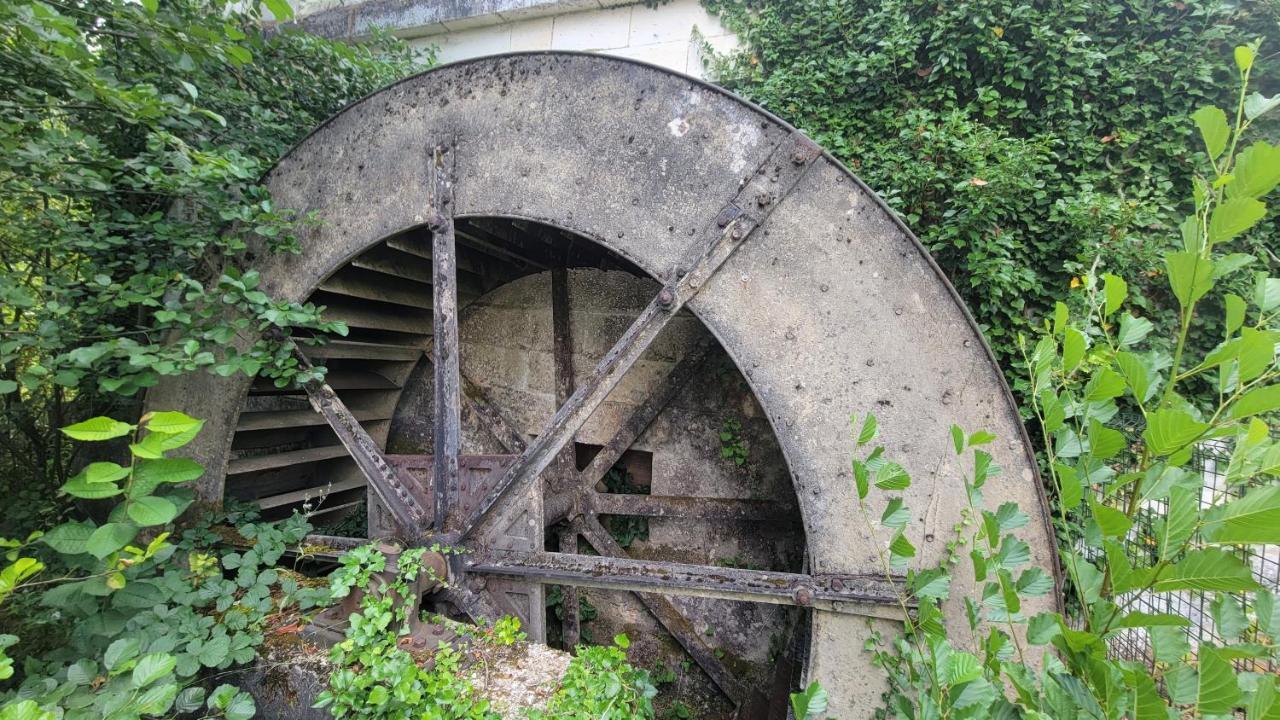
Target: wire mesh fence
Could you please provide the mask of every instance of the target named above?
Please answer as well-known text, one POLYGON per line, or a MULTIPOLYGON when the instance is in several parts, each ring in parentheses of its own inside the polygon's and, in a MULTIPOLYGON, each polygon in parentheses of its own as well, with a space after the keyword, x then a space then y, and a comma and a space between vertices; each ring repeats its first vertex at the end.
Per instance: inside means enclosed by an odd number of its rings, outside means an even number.
MULTIPOLYGON (((1124 598, 1130 610, 1156 614, 1171 614, 1187 618, 1191 624, 1185 629, 1193 653, 1201 643, 1227 644, 1229 639, 1223 638, 1215 624, 1213 606, 1215 593, 1191 591, 1159 592, 1144 591, 1124 598)), ((1228 485, 1225 474, 1232 454, 1228 441, 1210 441, 1198 446, 1189 466, 1203 478, 1200 499, 1202 509, 1241 496, 1250 488, 1244 484, 1228 485)), ((1168 513, 1167 501, 1146 501, 1139 509, 1133 527, 1123 540, 1128 559, 1136 568, 1153 566, 1158 560, 1158 526, 1168 513)), ((1260 585, 1275 592, 1280 586, 1280 545, 1236 547, 1234 552, 1247 562, 1260 585)), ((1111 652, 1120 658, 1141 661, 1154 668, 1155 659, 1151 639, 1143 628, 1123 630, 1111 639, 1111 652)), ((1273 673, 1280 672, 1280 662, 1241 660, 1239 669, 1273 673)), ((1234 596, 1242 607, 1248 607, 1250 597, 1234 596)), ((1247 628, 1239 641, 1249 642, 1254 639, 1247 628)))

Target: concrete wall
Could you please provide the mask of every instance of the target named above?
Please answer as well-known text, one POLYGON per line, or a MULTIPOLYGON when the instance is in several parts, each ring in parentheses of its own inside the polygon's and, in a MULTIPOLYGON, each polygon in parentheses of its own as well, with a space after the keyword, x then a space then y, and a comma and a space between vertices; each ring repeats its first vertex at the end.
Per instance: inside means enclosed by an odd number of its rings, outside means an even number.
POLYGON ((297 10, 304 27, 329 37, 357 37, 368 34, 373 27, 385 27, 417 47, 437 47, 440 62, 451 62, 480 56, 517 51, 548 50, 590 51, 645 61, 698 77, 705 76, 702 47, 704 41, 719 52, 735 47, 736 39, 695 0, 675 0, 653 7, 627 0, 371 0, 360 2, 337 0, 305 0, 297 10))

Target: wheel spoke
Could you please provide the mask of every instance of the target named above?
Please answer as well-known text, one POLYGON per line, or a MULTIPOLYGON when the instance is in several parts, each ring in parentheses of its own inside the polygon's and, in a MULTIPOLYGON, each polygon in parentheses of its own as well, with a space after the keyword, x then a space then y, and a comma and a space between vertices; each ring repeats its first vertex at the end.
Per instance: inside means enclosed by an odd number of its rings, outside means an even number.
POLYGON ((781 143, 717 216, 694 246, 690 248, 688 260, 679 267, 688 269, 675 274, 598 364, 588 379, 557 412, 545 430, 509 469, 465 525, 463 537, 468 538, 491 519, 500 503, 510 494, 523 491, 551 464, 561 451, 683 306, 701 290, 716 272, 794 187, 820 154, 818 146, 797 132, 781 143))
POLYGON ((458 457, 460 449, 460 403, 459 342, 457 310, 457 254, 454 229, 452 199, 453 184, 452 175, 453 153, 451 148, 441 145, 433 149, 429 173, 431 189, 430 226, 432 235, 433 293, 433 361, 435 422, 434 427, 434 461, 433 476, 435 489, 434 522, 438 530, 445 529, 450 499, 458 493, 458 457))
POLYGON ((633 559, 610 552, 607 531, 593 531, 589 517, 583 534, 604 556, 490 551, 473 554, 468 561, 467 572, 529 579, 548 584, 569 584, 588 587, 798 606, 848 614, 901 618, 899 599, 900 583, 869 575, 813 575, 633 559))
MULTIPOLYGON (((373 490, 403 533, 416 538, 429 520, 424 497, 414 483, 405 481, 386 457, 381 449, 331 387, 319 380, 312 380, 302 384, 312 407, 323 416, 347 452, 351 456, 373 490)), ((310 362, 295 346, 294 353, 304 368, 310 368, 310 362)))

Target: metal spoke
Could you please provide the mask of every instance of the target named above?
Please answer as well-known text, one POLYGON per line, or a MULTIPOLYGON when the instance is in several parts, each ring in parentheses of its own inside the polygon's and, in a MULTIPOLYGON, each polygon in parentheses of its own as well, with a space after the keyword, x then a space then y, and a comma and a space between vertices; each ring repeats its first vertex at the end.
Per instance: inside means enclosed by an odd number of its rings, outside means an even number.
POLYGON ((492 518, 498 506, 506 497, 523 491, 546 469, 676 314, 698 292, 740 245, 765 219, 812 165, 821 152, 813 142, 799 133, 794 133, 774 150, 766 161, 718 216, 698 244, 691 248, 689 262, 681 265, 688 270, 676 273, 593 370, 589 378, 557 412, 545 430, 508 470, 464 527, 463 538, 469 537, 492 518))
MULTIPOLYGON (((366 479, 368 484, 388 511, 403 533, 412 538, 418 537, 429 519, 425 498, 414 483, 405 481, 388 461, 380 448, 330 386, 317 379, 302 383, 312 407, 323 416, 366 479)), ((312 367, 305 356, 295 346, 294 353, 304 368, 312 367)))
POLYGON ((588 517, 582 533, 604 557, 545 552, 537 553, 482 551, 469 556, 466 572, 529 579, 548 584, 572 584, 585 587, 797 606, 847 614, 901 619, 900 584, 874 575, 815 575, 632 559, 615 551, 607 531, 595 529, 588 517))
POLYGON ((433 476, 435 488, 434 522, 438 532, 445 529, 450 498, 458 492, 458 457, 460 449, 460 406, 459 339, 457 319, 457 256, 452 213, 452 177, 453 153, 450 147, 441 144, 433 149, 430 164, 431 205, 429 213, 429 224, 432 234, 433 292, 433 360, 435 420, 434 425, 434 461, 433 476))

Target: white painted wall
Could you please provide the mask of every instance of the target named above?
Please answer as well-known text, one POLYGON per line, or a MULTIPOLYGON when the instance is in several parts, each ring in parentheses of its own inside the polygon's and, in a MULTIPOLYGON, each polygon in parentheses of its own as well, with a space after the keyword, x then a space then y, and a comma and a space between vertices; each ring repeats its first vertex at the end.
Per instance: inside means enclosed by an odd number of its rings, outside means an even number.
MULTIPOLYGON (((512 3, 538 6, 511 11, 482 12, 419 26, 393 28, 393 33, 417 47, 437 47, 439 61, 444 63, 504 52, 538 50, 568 50, 597 52, 645 61, 698 77, 705 77, 701 47, 704 41, 720 53, 736 46, 736 39, 695 0, 674 0, 651 8, 639 3, 615 0, 546 0, 532 3, 512 3)), ((359 4, 346 0, 309 0, 300 4, 299 16, 359 4)), ((408 0, 429 5, 432 0, 408 0)))

